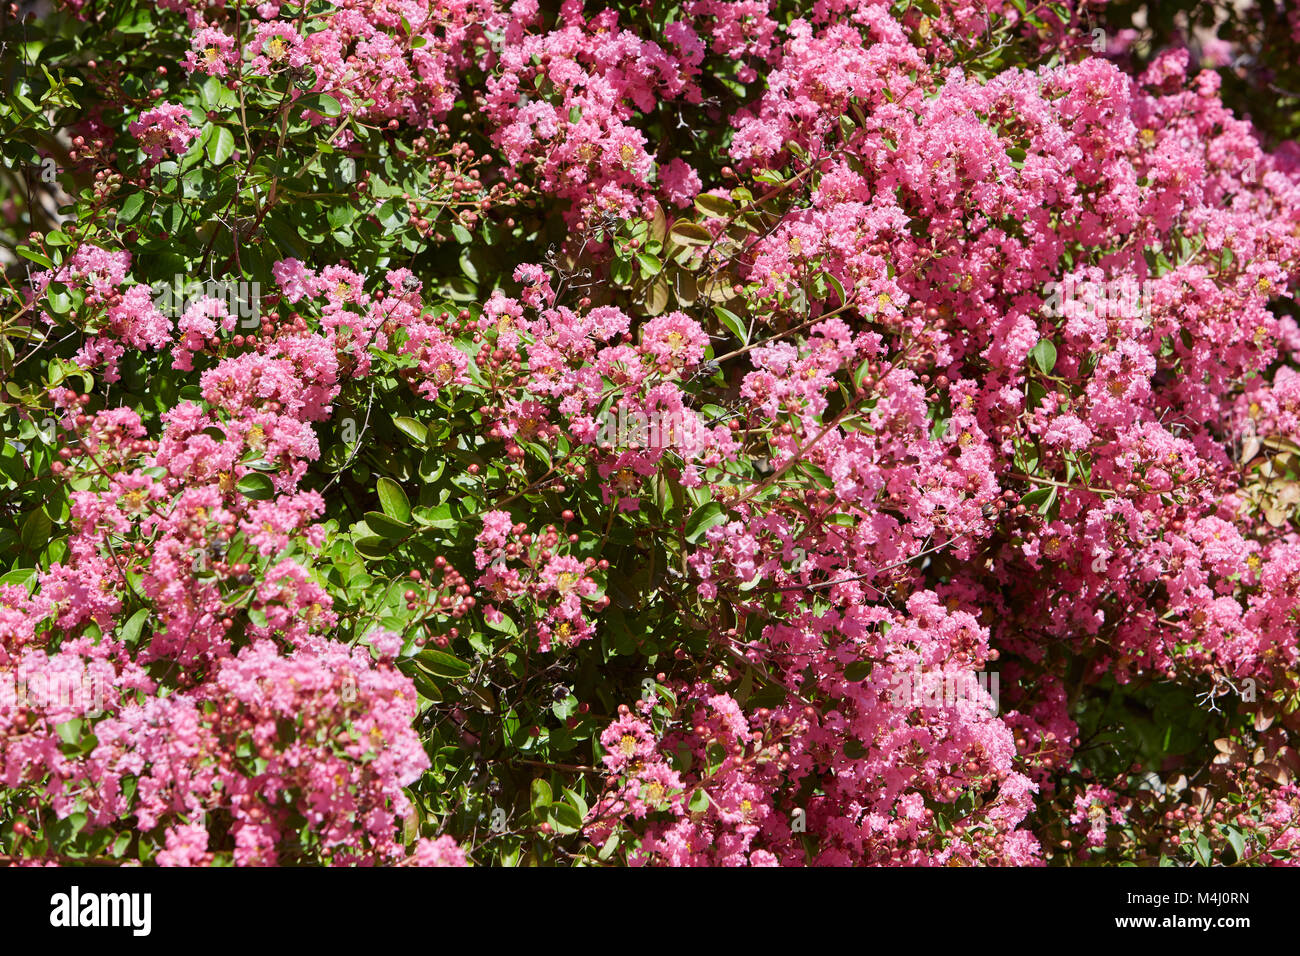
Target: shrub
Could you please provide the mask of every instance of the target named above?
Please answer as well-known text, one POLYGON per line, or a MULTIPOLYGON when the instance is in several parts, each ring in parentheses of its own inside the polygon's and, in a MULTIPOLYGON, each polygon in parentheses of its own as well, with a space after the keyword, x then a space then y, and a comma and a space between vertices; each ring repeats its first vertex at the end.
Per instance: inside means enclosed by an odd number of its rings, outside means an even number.
POLYGON ((305 864, 1033 865, 1068 862, 1292 863, 1297 836, 1300 570, 1300 335, 1290 297, 1300 261, 1300 164, 1269 64, 1231 56, 1273 13, 1235 12, 1213 44, 1159 17, 1140 35, 1126 5, 754 0, 594 4, 489 1, 69 3, 5 26, 12 64, 0 125, 9 159, 0 470, 0 848, 18 861, 305 864), (1238 113, 1261 98, 1272 105, 1259 129, 1238 113))

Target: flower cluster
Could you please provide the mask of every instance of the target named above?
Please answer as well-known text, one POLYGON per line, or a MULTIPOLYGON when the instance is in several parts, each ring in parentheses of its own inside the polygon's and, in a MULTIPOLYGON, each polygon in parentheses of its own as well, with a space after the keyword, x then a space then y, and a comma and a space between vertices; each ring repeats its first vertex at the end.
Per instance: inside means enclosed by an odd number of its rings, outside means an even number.
POLYGON ((1174 44, 1140 60, 1132 29, 1099 48, 1086 28, 1104 5, 861 1, 689 0, 652 13, 635 3, 349 0, 325 9, 165 0, 138 19, 149 78, 122 75, 115 56, 91 61, 76 127, 71 214, 11 243, 29 264, 0 333, 6 415, 0 425, 0 849, 20 860, 221 864, 1036 865, 1072 862, 1295 863, 1300 835, 1300 328, 1292 296, 1300 273, 1300 153, 1234 112, 1221 78, 1226 50, 1174 44), (258 290, 249 310, 208 292, 168 315, 149 291, 184 274, 258 290), (193 38, 188 52, 158 66, 177 30, 193 38))

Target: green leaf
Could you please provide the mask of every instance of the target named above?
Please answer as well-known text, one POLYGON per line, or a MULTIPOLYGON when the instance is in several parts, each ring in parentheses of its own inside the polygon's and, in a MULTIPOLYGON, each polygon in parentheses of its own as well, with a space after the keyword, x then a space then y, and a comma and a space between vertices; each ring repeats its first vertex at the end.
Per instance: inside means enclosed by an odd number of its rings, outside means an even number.
POLYGON ((255 500, 265 500, 273 497, 274 489, 271 479, 265 474, 258 472, 250 472, 241 478, 237 484, 237 489, 248 498, 255 500))
POLYGON ((326 94, 320 93, 304 97, 299 101, 304 109, 311 109, 327 117, 337 117, 341 115, 342 109, 338 100, 326 94))
POLYGON ((445 502, 437 506, 417 508, 413 510, 412 516, 415 522, 421 526, 448 529, 455 528, 463 519, 453 515, 451 502, 445 502))
POLYGON ((589 808, 587 803, 580 794, 573 790, 568 788, 564 788, 563 793, 563 800, 575 808, 581 818, 585 818, 589 812, 589 808))
POLYGON ((20 538, 23 545, 30 550, 42 550, 49 542, 52 529, 52 522, 41 507, 37 507, 23 521, 20 530, 20 538))
POLYGON ((55 726, 55 730, 59 738, 66 744, 76 744, 80 737, 83 725, 83 720, 79 718, 75 718, 55 726))
POLYGON ((554 830, 562 834, 569 834, 578 832, 582 827, 582 819, 576 808, 566 803, 557 802, 551 804, 547 809, 547 821, 554 830))
POLYGON ((379 478, 377 482, 377 491, 384 513, 398 522, 405 524, 409 523, 411 516, 411 507, 408 497, 400 485, 392 479, 385 476, 379 478))
POLYGON ((1056 363, 1057 357, 1057 351, 1053 343, 1047 339, 1042 339, 1030 350, 1029 357, 1043 374, 1050 374, 1056 363))
POLYGON ((721 306, 714 306, 713 311, 721 323, 744 344, 748 346, 748 334, 743 320, 733 312, 721 306))
POLYGON ((872 671, 873 662, 869 661, 857 661, 845 667, 844 674, 845 681, 856 682, 864 680, 872 671))
POLYGON ((722 506, 717 502, 711 501, 693 511, 686 524, 685 537, 688 542, 695 543, 712 527, 726 522, 727 518, 722 506))
POLYGON ((415 660, 424 668, 436 676, 453 679, 459 679, 469 675, 471 668, 469 664, 450 654, 443 651, 427 647, 416 655, 415 660))
POLYGON ((140 192, 133 192, 125 198, 118 211, 116 219, 119 225, 125 225, 134 222, 138 217, 143 207, 145 198, 144 194, 140 192))
POLYGON ((200 102, 204 110, 211 110, 223 104, 225 100, 224 95, 227 91, 223 83, 216 75, 207 78, 199 90, 200 102))
POLYGON ((420 694, 429 701, 441 701, 443 698, 443 693, 436 683, 429 679, 424 673, 417 670, 410 675, 412 680, 420 694))
POLYGON ((530 788, 530 806, 535 812, 547 807, 552 803, 553 797, 552 788, 546 780, 541 778, 537 778, 532 781, 530 788))
POLYGON ((1237 828, 1231 827, 1227 827, 1223 829, 1226 837, 1235 854, 1235 861, 1242 861, 1245 857, 1245 841, 1243 835, 1237 828))
POLYGON ((708 194, 701 194, 694 199, 695 208, 706 216, 718 218, 729 218, 738 212, 738 207, 731 200, 720 196, 708 194))
POLYGON ((428 431, 425 425, 417 420, 409 417, 399 416, 392 419, 395 427, 418 445, 422 445, 427 441, 428 431))
POLYGON ((496 620, 486 620, 487 627, 510 636, 518 636, 520 632, 517 623, 508 615, 503 614, 496 620))
POLYGON ((369 511, 364 514, 365 521, 371 530, 385 538, 393 540, 400 540, 406 538, 411 532, 411 526, 404 522, 398 521, 381 512, 369 511))
POLYGON ((409 210, 405 200, 394 198, 385 202, 377 209, 375 214, 383 227, 388 230, 396 230, 407 223, 409 216, 409 210))
POLYGON ((848 295, 841 281, 833 275, 826 273, 825 278, 827 283, 836 294, 841 304, 847 304, 849 300, 848 295))
POLYGON ((805 461, 800 463, 797 469, 797 473, 806 475, 822 487, 831 490, 835 489, 835 483, 823 469, 816 465, 810 462, 805 461))
POLYGON ((570 693, 564 698, 552 704, 551 711, 559 720, 566 720, 576 712, 579 705, 577 697, 570 693))
POLYGON ((647 291, 646 308, 647 313, 651 315, 659 315, 666 309, 669 301, 670 289, 666 279, 662 275, 653 281, 647 291))
POLYGON ((130 647, 134 647, 139 640, 143 627, 149 616, 150 612, 148 608, 138 610, 122 626, 118 636, 120 641, 130 647))
POLYGON ((1020 499, 1020 503, 1029 509, 1041 506, 1051 498, 1056 489, 1049 487, 1041 487, 1033 490, 1027 493, 1020 499))
POLYGON ((362 537, 353 541, 353 545, 358 553, 368 560, 378 560, 387 556, 392 551, 392 544, 381 537, 372 535, 362 537))
POLYGON ((30 592, 37 580, 39 572, 34 568, 20 568, 8 572, 0 577, 0 586, 12 586, 23 587, 30 592))
POLYGON ((1206 832, 1202 832, 1197 835, 1196 846, 1199 863, 1207 866, 1211 864, 1212 860, 1212 854, 1208 836, 1206 832))
POLYGON ((50 311, 56 315, 64 315, 72 309, 72 300, 70 295, 55 288, 59 283, 51 282, 48 288, 46 299, 50 311))
MULTIPOLYGON (((17 246, 17 252, 25 258, 37 263, 48 269, 52 269, 56 267, 51 260, 42 254, 24 245, 17 246)), ((140 194, 132 194, 137 196, 140 194)))
POLYGON ((215 128, 214 132, 206 144, 205 150, 209 160, 215 165, 222 165, 233 154, 235 146, 235 139, 231 130, 223 125, 215 128))
POLYGON ((705 228, 695 223, 688 221, 679 221, 671 228, 669 234, 679 245, 688 246, 706 246, 713 242, 713 235, 705 228))
POLYGON ((865 380, 871 368, 871 358, 869 357, 862 361, 853 374, 853 381, 855 388, 862 388, 865 380))

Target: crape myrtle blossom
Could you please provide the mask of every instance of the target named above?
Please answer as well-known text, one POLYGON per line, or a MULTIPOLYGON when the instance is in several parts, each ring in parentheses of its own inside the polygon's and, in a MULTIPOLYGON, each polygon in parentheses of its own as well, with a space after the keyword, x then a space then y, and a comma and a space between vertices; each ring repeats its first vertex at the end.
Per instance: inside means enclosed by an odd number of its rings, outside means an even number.
MULTIPOLYGON (((1300 814, 1289 700, 1299 663, 1300 337, 1290 300, 1300 265, 1300 166, 1294 146, 1270 150, 1184 50, 1159 53, 1136 75, 1011 3, 935 3, 933 14, 876 0, 823 0, 793 12, 767 0, 690 0, 663 22, 599 3, 351 0, 304 17, 296 7, 163 0, 156 15, 191 39, 176 72, 215 103, 277 90, 272 118, 222 164, 193 149, 203 175, 233 165, 235 214, 188 265, 240 271, 274 289, 250 329, 219 298, 201 297, 169 319, 147 291, 168 245, 151 218, 162 169, 235 116, 155 98, 102 110, 96 121, 141 174, 121 188, 148 201, 142 220, 86 229, 29 275, 23 331, 66 348, 7 395, 23 405, 22 505, 7 533, 26 564, 0 582, 0 679, 89 680, 95 700, 0 700, 0 779, 50 818, 82 820, 88 834, 133 834, 144 858, 163 865, 338 863, 452 866, 527 856, 640 865, 1017 865, 1178 857, 1202 827, 1238 858, 1294 863, 1300 814), (1097 716, 1149 694, 1174 694, 1215 776, 1215 808, 1096 754, 1097 716), (997 672, 1001 695, 897 693, 913 675, 955 682, 997 672), (420 229, 505 182, 512 189, 434 242, 420 229), (965 55, 1000 17, 1011 65, 993 72, 965 55), (458 183, 436 201, 391 181, 398 166, 458 183), (528 792, 519 812, 498 829, 487 794, 502 781, 528 792), (1261 689, 1259 714, 1193 708, 1248 686, 1261 689), (314 169, 347 158, 358 175, 307 190, 314 169), (1077 289, 1141 289, 1140 305, 1070 295, 1077 289), (466 183, 450 177, 471 141, 480 153, 466 183), (46 455, 33 431, 46 416, 58 439, 46 455), (267 164, 282 129, 289 173, 267 164)), ((174 187, 192 205, 213 199, 199 175, 174 187)))

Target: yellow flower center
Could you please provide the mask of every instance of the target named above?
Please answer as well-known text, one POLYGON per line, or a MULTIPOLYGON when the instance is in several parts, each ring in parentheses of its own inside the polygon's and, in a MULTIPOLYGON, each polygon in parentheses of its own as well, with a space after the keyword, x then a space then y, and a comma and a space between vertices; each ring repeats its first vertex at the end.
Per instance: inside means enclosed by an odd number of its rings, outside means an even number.
POLYGON ((635 472, 629 468, 625 468, 617 471, 615 484, 617 489, 621 492, 628 492, 635 489, 637 482, 635 472))

